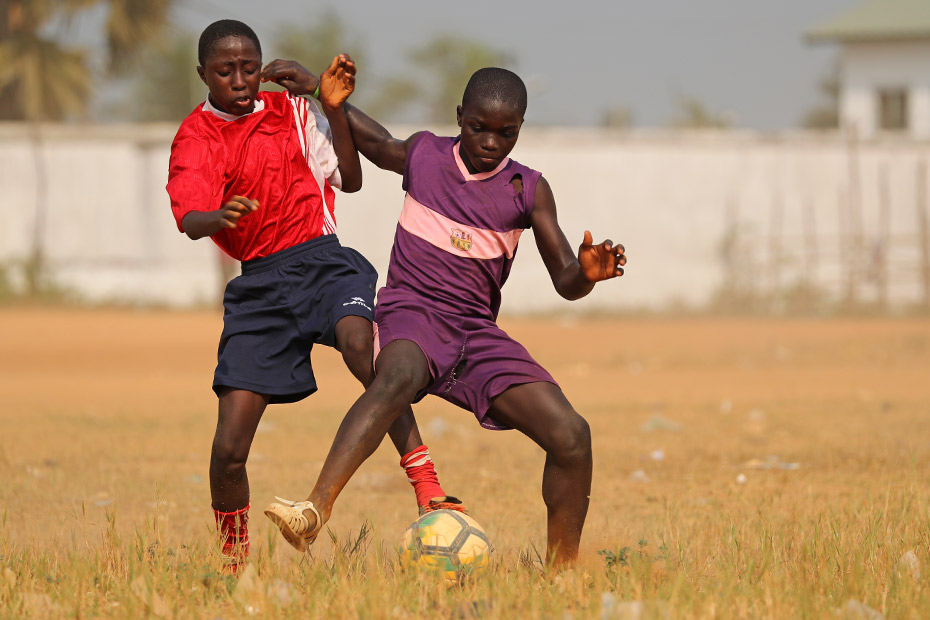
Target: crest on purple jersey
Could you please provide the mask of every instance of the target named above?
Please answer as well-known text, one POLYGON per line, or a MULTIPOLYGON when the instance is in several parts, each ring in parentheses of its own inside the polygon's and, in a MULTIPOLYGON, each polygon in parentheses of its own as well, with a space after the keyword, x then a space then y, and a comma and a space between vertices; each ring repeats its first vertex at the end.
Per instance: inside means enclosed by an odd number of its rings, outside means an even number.
POLYGON ((472 247, 473 243, 473 239, 471 234, 456 228, 452 228, 450 237, 451 245, 457 249, 468 252, 472 247))

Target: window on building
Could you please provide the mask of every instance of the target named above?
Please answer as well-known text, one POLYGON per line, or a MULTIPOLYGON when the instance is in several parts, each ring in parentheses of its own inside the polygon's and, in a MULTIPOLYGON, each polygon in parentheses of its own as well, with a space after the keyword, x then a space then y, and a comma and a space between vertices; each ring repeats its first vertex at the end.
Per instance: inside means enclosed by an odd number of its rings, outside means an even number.
POLYGON ((884 89, 879 91, 879 128, 883 130, 892 131, 908 130, 908 94, 906 89, 884 89))

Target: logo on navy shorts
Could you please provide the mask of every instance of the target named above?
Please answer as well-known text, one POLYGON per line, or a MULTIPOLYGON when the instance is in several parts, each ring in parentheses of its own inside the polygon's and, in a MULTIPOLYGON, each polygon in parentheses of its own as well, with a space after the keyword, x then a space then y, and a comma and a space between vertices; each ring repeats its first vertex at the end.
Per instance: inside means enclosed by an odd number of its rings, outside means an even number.
POLYGON ((468 252, 472 247, 473 243, 473 239, 471 234, 459 229, 452 228, 450 237, 451 245, 457 249, 468 252))
POLYGON ((349 301, 344 303, 343 306, 356 305, 360 305, 364 307, 369 311, 371 311, 371 309, 364 299, 356 296, 349 301))

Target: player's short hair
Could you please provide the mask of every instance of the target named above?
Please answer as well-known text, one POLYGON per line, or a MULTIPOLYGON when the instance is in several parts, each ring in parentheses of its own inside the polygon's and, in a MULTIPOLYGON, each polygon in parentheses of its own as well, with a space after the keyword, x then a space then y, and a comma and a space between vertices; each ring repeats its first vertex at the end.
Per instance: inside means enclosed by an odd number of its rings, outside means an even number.
POLYGON ((510 104, 518 108, 522 114, 526 112, 527 102, 527 91, 524 83, 518 75, 506 69, 494 67, 481 68, 473 74, 466 85, 462 100, 462 106, 479 101, 498 101, 510 104))
POLYGON ((245 37, 252 41, 261 57, 261 46, 257 36, 251 27, 240 21, 229 19, 224 19, 215 22, 206 27, 200 36, 198 46, 198 60, 201 66, 204 66, 205 60, 212 52, 217 42, 229 36, 245 37))

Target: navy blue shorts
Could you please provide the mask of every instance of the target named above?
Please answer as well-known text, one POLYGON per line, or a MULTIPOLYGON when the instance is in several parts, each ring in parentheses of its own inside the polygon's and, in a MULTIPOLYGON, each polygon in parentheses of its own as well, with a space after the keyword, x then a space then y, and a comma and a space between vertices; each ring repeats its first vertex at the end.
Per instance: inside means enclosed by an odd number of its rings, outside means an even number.
POLYGON ((335 324, 345 316, 361 316, 372 322, 377 271, 363 256, 351 248, 341 246, 335 235, 325 235, 271 255, 242 263, 242 274, 228 282, 224 297, 224 329, 220 340, 213 388, 217 395, 222 387, 238 388, 269 396, 271 403, 297 402, 317 390, 310 357, 313 344, 335 345, 335 324))

